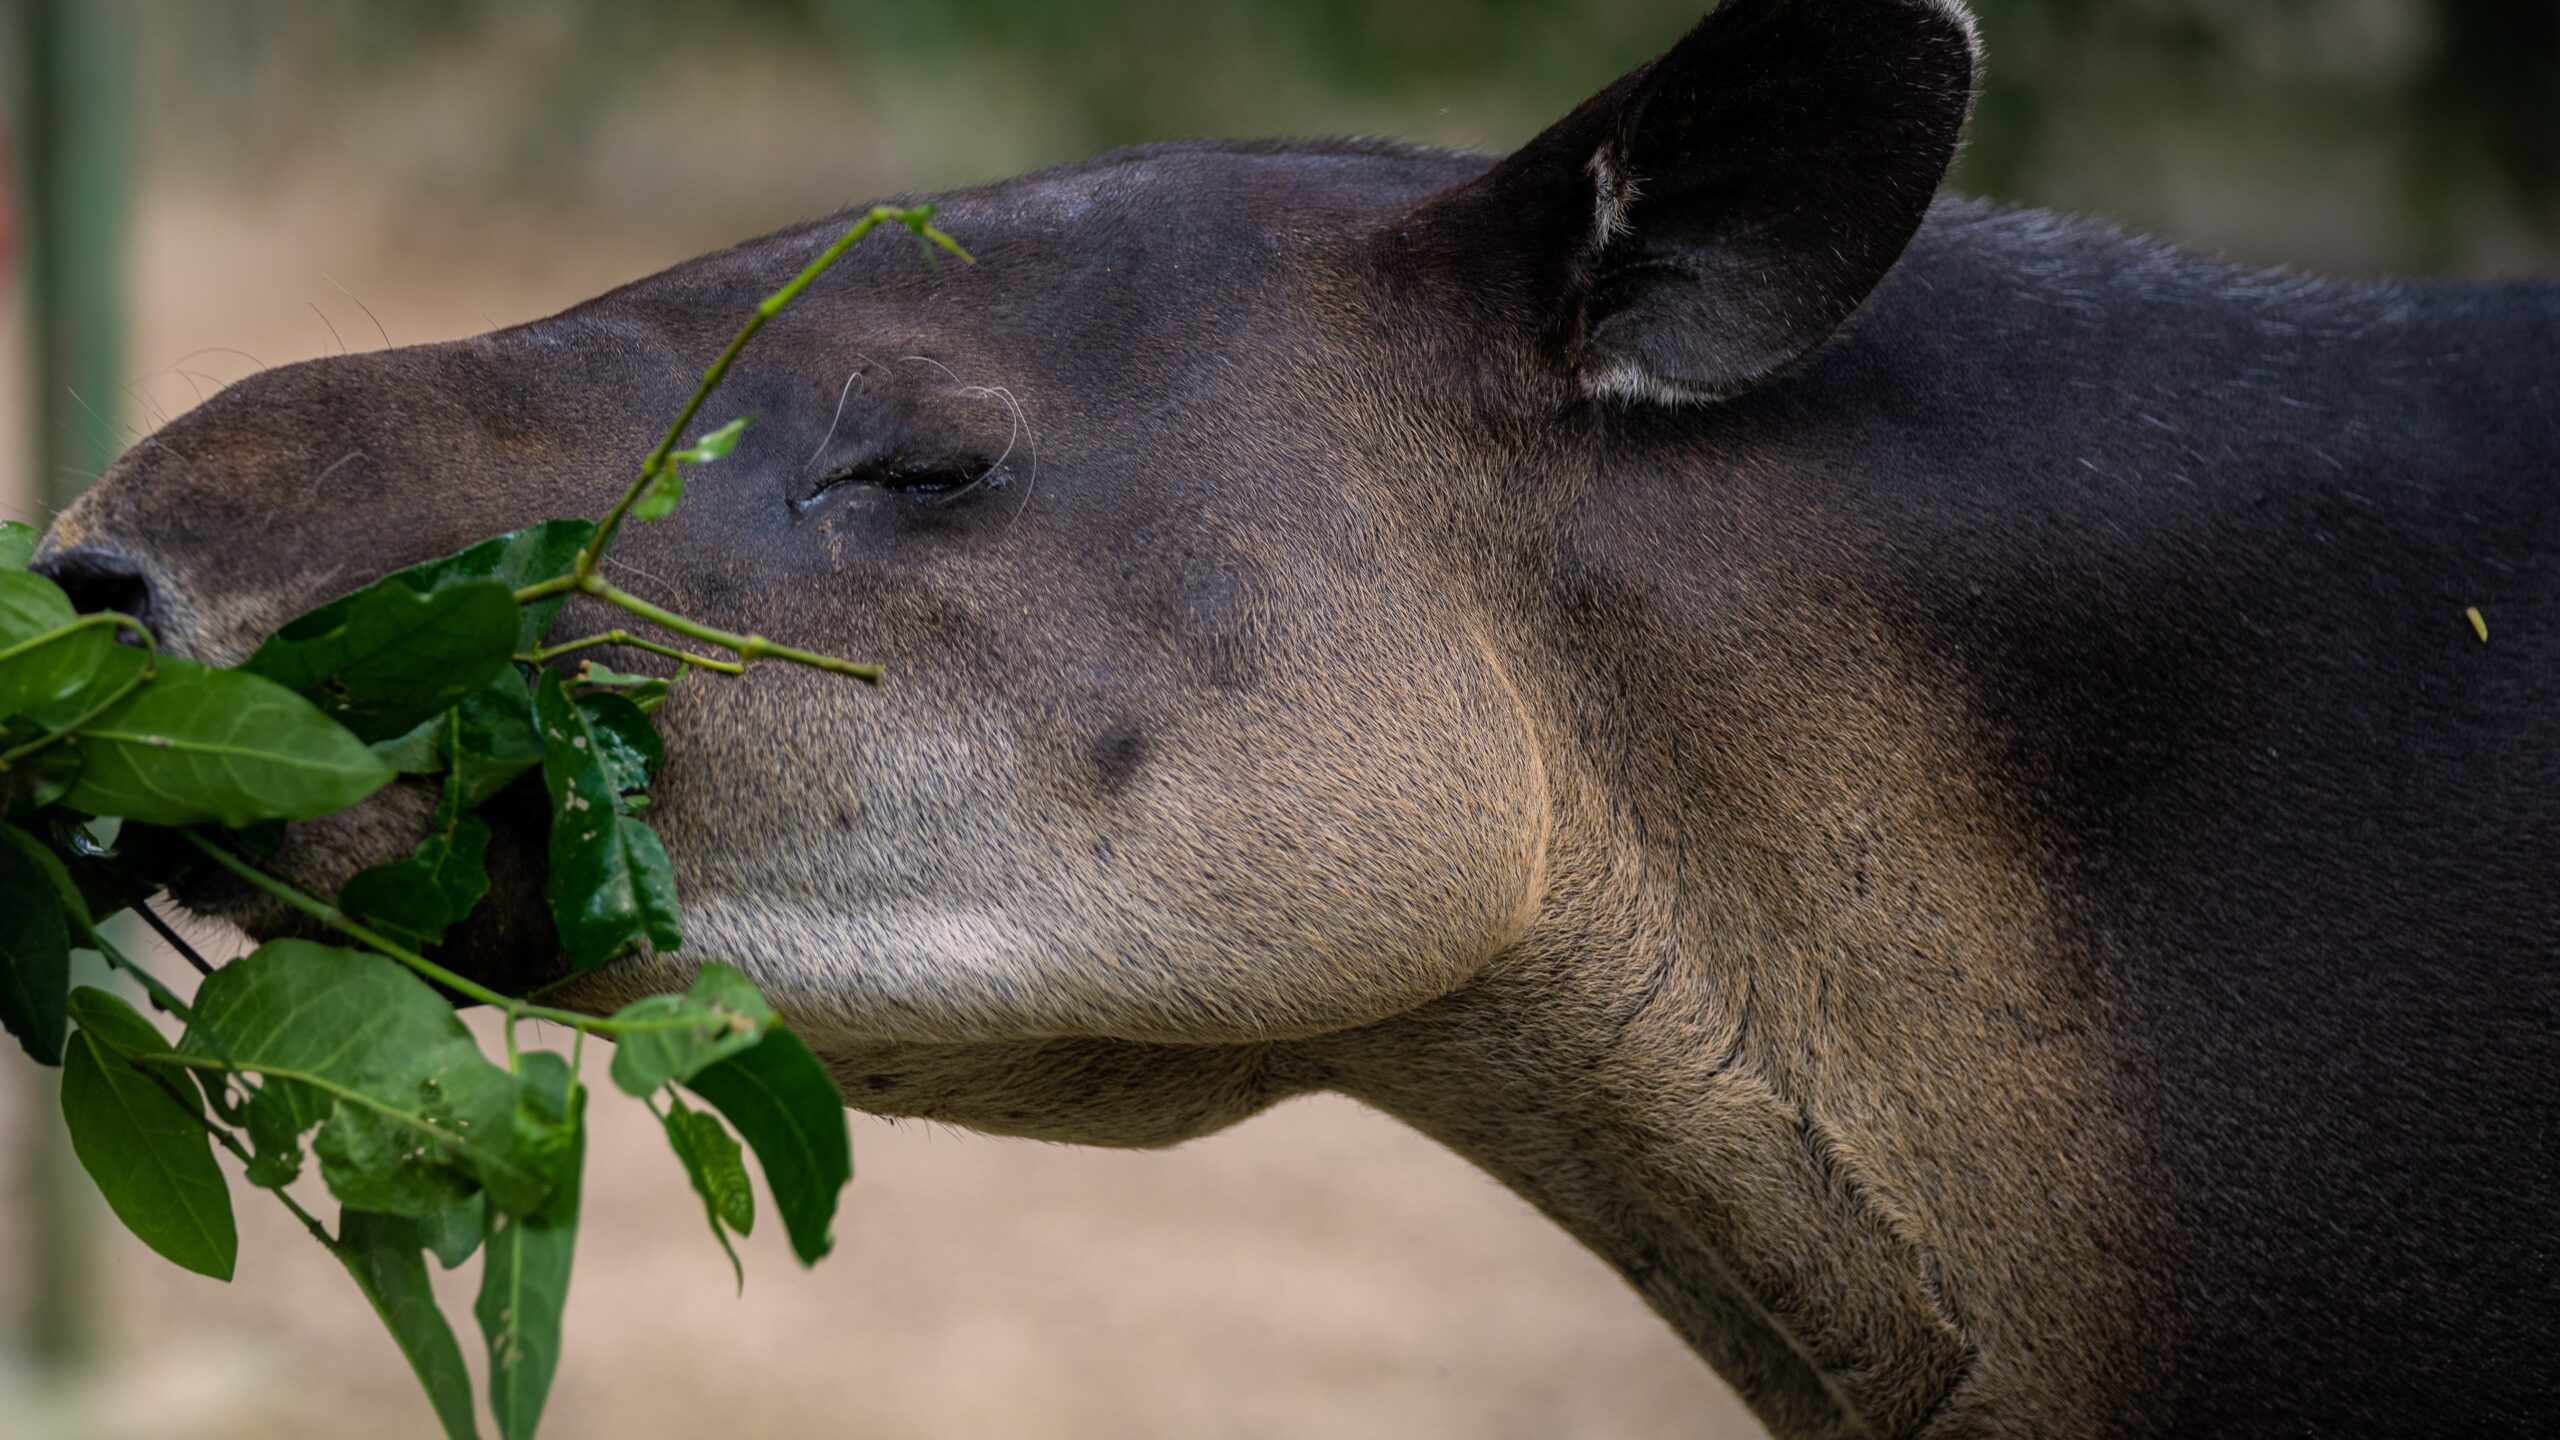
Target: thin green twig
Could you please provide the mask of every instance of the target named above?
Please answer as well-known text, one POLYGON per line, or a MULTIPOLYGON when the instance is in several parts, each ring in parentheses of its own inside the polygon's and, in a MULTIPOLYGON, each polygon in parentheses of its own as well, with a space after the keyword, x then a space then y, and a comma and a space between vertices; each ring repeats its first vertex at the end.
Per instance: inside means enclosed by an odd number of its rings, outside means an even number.
POLYGON ((626 630, 617 628, 606 632, 519 654, 513 657, 519 662, 539 667, 554 659, 586 649, 605 646, 625 646, 716 672, 733 675, 744 674, 744 665, 671 647, 652 641, 626 630))
POLYGON ((190 844, 242 880, 450 990, 501 1011, 510 1020, 542 1020, 563 1025, 583 1034, 594 1033, 611 1037, 629 1034, 698 1028, 702 1023, 700 1016, 674 1016, 625 1021, 532 1004, 474 982, 379 934, 334 906, 277 877, 272 876, 193 831, 181 831, 190 844))
POLYGON ((622 639, 576 642, 534 654, 547 657, 587 644, 621 643, 728 673, 741 673, 745 663, 768 657, 878 684, 881 667, 834 658, 751 634, 737 634, 701 624, 614 587, 602 579, 597 567, 638 499, 675 465, 676 447, 747 344, 813 282, 879 226, 892 222, 906 226, 920 241, 937 246, 969 264, 975 261, 961 245, 929 223, 935 208, 875 206, 779 289, 763 299, 704 374, 691 396, 573 562, 571 572, 517 589, 514 597, 523 605, 579 593, 616 605, 660 627, 738 656, 736 665, 638 641, 617 630, 622 639))
POLYGON ((766 297, 702 376, 693 393, 644 462, 639 473, 598 526, 596 533, 577 555, 571 575, 576 587, 582 589, 594 576, 601 557, 612 544, 625 517, 641 495, 662 473, 684 434, 745 347, 766 324, 855 245, 884 223, 896 222, 969 263, 972 259, 955 241, 930 225, 934 207, 904 208, 876 205, 775 293, 766 297))

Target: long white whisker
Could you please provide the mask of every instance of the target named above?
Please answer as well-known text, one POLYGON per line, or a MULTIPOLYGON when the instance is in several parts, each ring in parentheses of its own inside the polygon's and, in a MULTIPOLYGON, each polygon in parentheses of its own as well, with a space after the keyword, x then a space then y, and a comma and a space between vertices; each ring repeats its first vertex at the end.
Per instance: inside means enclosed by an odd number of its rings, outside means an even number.
POLYGON ((853 385, 861 376, 863 368, 859 365, 849 372, 825 435, 804 465, 814 464, 827 447, 836 431, 853 385))

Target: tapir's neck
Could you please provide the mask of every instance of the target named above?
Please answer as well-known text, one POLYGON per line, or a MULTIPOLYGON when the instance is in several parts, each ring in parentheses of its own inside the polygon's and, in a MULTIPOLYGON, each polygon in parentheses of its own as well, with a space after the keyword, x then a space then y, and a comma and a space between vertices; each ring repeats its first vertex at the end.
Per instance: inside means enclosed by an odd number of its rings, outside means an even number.
POLYGON ((2154 1163, 2136 1119, 2151 1107, 2096 900, 2055 859, 2113 824, 2114 786, 2147 784, 2177 725, 2217 732, 2212 716, 2157 714, 2156 654, 2191 657, 2235 624, 2200 536, 2251 529, 2253 577, 2320 563, 2313 535, 2335 504, 2307 486, 2371 440, 2314 411, 2364 358, 2301 350, 2303 327, 2382 325, 2381 292, 2258 289, 2138 245, 1958 211, 1844 339, 1795 380, 1740 404, 1685 416, 1601 416, 1589 484, 1524 524, 1541 535, 1533 607, 1507 615, 1515 680, 1539 713, 1558 796, 1549 903, 1536 929, 1476 986, 1377 1034, 1345 1067, 1348 1086, 1446 1140, 1541 1205, 1624 1272, 1783 1437, 1958 1431, 1986 1407, 2029 1433, 2080 1429, 2075 1409, 2156 1368, 2130 1261, 2157 1233, 2137 1198, 2154 1163))
MULTIPOLYGON (((2375 835, 2504 835, 2531 828, 2448 733, 2489 737, 2500 766, 2540 752, 2523 716, 2550 713, 2481 677, 2557 675, 2544 633, 2521 625, 2483 670, 2463 596, 2529 617, 2520 581, 2548 528, 2516 474, 2550 474, 2558 434, 2539 388, 2560 324, 2551 290, 2391 291, 2248 274, 2086 228, 1955 205, 1944 210, 1851 330, 1799 374, 1730 406, 1567 416, 1558 451, 1593 463, 1522 470, 1470 566, 1502 577, 1483 604, 1535 720, 1555 813, 1537 924, 1476 983, 1402 1020, 1343 1039, 1341 1085, 1449 1142, 1551 1213, 1622 1271, 1783 1436, 2086 1432, 2092 1414, 2138 1414, 2200 1355, 2173 1323, 2248 1266, 2257 1295, 2302 1290, 2297 1328, 2362 1299, 2353 1269, 2268 1271, 2299 1216, 2335 1209, 2311 1138, 2374 1122, 2274 1055, 2397 1074, 2410 1057, 2475 1054, 2468 1019, 2525 981, 2539 939, 2485 945, 2464 894, 2544 894, 2526 847, 2460 853, 2501 871, 2412 885, 2436 861, 2375 835), (2372 1005, 2342 1005, 2327 957, 2386 955, 2426 983, 2375 987, 2372 1005)), ((2247 1329, 2245 1305, 2225 1305, 2224 1335, 2247 1329)))
MULTIPOLYGON (((1679 800, 1660 780, 1645 797, 1567 782, 1550 912, 1478 985, 1350 1043, 1339 1083, 1467 1154, 1553 1216, 1622 1272, 1781 1436, 1909 1435, 1962 1413, 1985 1341, 2058 1325, 2059 1313, 2105 1309, 2103 1245, 2126 1146, 2088 1007, 2056 973, 2051 923, 2001 829, 1931 752, 1925 728, 1898 727, 1866 697, 1805 695, 1797 748, 1752 757, 1748 775, 1698 761, 1679 800), (1683 829, 1691 803, 1735 817, 1720 830, 1683 829)), ((2102 1357, 2046 1356, 2059 1375, 2102 1357)))

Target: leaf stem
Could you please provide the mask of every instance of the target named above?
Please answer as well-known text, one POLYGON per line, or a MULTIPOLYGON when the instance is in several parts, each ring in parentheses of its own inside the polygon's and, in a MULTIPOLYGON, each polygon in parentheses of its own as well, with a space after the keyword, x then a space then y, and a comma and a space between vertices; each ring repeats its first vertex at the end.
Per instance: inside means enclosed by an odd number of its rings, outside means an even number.
POLYGON ((609 1036, 697 1028, 703 1023, 698 1016, 623 1021, 533 1004, 478 984, 386 938, 323 900, 259 869, 193 831, 181 831, 187 841, 233 875, 446 988, 501 1011, 511 1021, 529 1019, 558 1023, 579 1032, 609 1036))
POLYGON ((626 630, 616 629, 520 654, 513 657, 519 662, 536 666, 578 651, 601 646, 624 646, 721 673, 735 675, 744 674, 743 665, 678 649, 652 641, 626 630))
POLYGON ((775 642, 761 635, 732 633, 704 625, 625 592, 596 576, 580 588, 597 598, 626 609, 663 628, 738 655, 742 662, 771 657, 877 684, 883 672, 879 665, 848 661, 775 642))

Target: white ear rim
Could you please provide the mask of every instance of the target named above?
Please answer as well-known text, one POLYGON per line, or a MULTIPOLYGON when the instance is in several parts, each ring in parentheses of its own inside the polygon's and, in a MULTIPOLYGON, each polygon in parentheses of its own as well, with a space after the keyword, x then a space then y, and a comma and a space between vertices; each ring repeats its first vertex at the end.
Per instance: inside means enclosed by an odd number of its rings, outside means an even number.
POLYGON ((1605 143, 1594 151, 1585 167, 1594 184, 1594 224, 1589 247, 1594 255, 1610 241, 1631 230, 1628 214, 1638 197, 1637 182, 1617 162, 1611 144, 1605 143))
POLYGON ((1969 48, 1975 56, 1978 64, 1983 49, 1977 19, 1961 0, 1927 0, 1931 7, 1958 25, 1964 33, 1969 48))
MULTIPOLYGON (((1632 404, 1675 406, 1714 403, 1724 397, 1651 374, 1631 360, 1619 359, 1579 374, 1579 389, 1591 399, 1632 404)), ((1589 254, 1594 257, 1612 239, 1630 230, 1628 215, 1639 194, 1637 180, 1617 160, 1611 143, 1604 142, 1592 155, 1585 167, 1594 184, 1594 221, 1589 254)), ((1978 22, 1963 0, 1923 0, 1930 8, 1955 23, 1964 35, 1978 81, 1983 54, 1978 22)))

